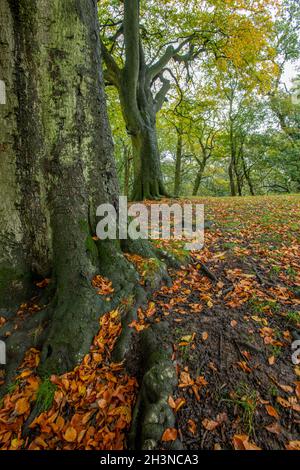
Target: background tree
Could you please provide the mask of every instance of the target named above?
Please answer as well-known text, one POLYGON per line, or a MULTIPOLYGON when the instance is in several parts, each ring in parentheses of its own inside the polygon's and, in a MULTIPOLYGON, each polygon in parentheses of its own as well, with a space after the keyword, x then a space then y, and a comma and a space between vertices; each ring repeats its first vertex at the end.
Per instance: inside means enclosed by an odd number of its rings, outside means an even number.
POLYGON ((122 111, 128 132, 132 141, 134 161, 134 182, 133 199, 154 198, 167 195, 162 176, 156 129, 156 116, 163 104, 170 87, 170 81, 173 75, 172 62, 182 62, 188 71, 189 63, 199 57, 228 57, 238 66, 246 61, 249 67, 260 58, 265 46, 271 19, 269 7, 275 2, 265 0, 257 2, 256 8, 252 7, 252 2, 247 0, 240 2, 229 0, 225 10, 219 0, 207 0, 200 3, 196 1, 183 2, 182 8, 174 8, 174 2, 141 2, 137 0, 124 0, 124 2, 103 2, 101 12, 107 19, 101 23, 103 56, 106 66, 106 81, 118 89, 122 111))

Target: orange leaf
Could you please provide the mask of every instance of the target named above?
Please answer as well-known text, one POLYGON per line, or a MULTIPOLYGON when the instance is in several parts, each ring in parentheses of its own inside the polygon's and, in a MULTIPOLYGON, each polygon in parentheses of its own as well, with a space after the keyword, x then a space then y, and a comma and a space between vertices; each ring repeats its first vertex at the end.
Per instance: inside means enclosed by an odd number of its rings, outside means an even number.
POLYGON ((72 427, 68 427, 64 434, 64 439, 68 442, 74 442, 76 440, 77 436, 77 431, 72 427))
POLYGON ((204 420, 203 418, 202 424, 205 429, 209 431, 213 431, 215 429, 219 426, 219 422, 205 418, 204 420))
POLYGON ((251 368, 247 365, 246 361, 241 361, 237 363, 237 364, 244 372, 249 373, 251 372, 251 368))
POLYGON ((237 450, 261 450, 256 444, 249 442, 249 436, 247 435, 236 435, 233 437, 233 441, 234 449, 237 450))
POLYGON ((27 399, 26 398, 22 398, 17 401, 15 406, 15 410, 18 415, 21 415, 27 413, 30 409, 30 405, 27 399))
POLYGON ((176 404, 172 396, 169 396, 168 399, 168 403, 171 408, 174 409, 176 408, 176 404))
POLYGON ((174 428, 167 428, 164 432, 161 439, 163 442, 174 441, 177 439, 177 430, 174 428))
POLYGON ((300 449, 300 442, 299 440, 297 441, 291 441, 284 447, 288 450, 295 450, 299 451, 300 449))
POLYGON ((278 396, 276 400, 279 404, 285 408, 289 408, 291 406, 290 402, 279 396, 278 396))
POLYGON ((189 419, 188 422, 188 430, 191 434, 195 435, 197 431, 197 427, 195 422, 191 419, 189 419))
POLYGON ((274 365, 275 361, 275 356, 270 356, 268 359, 269 366, 270 365, 274 365))
POLYGON ((275 418, 279 418, 279 415, 276 409, 270 405, 266 405, 266 409, 268 414, 270 415, 268 416, 271 416, 275 418))

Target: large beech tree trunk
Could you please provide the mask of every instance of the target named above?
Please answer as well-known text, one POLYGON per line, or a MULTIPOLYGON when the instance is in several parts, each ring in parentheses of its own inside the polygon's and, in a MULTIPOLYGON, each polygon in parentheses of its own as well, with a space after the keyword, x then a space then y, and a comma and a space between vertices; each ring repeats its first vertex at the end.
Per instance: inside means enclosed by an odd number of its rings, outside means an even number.
MULTIPOLYGON (((6 84, 6 104, 0 105, 1 194, 0 203, 0 307, 11 308, 29 295, 33 276, 52 276, 55 293, 47 309, 49 320, 42 353, 42 368, 46 373, 63 371, 75 365, 88 350, 98 325, 98 316, 105 308, 91 285, 91 277, 108 266, 122 286, 127 278, 133 280, 133 275, 127 273, 127 263, 122 256, 117 242, 97 243, 93 241, 96 223, 96 209, 99 204, 109 202, 117 206, 118 189, 111 135, 107 117, 102 77, 96 0, 0 0, 0 77, 6 84), (117 262, 119 269, 113 270, 117 262)), ((11 338, 7 341, 8 362, 14 363, 14 355, 22 350, 22 344, 16 345, 11 338)))

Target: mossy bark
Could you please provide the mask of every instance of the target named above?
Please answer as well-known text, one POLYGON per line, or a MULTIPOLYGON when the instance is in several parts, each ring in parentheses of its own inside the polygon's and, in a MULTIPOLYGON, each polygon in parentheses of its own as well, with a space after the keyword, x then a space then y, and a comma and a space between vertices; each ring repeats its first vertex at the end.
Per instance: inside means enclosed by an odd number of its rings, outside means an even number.
MULTIPOLYGON (((42 370, 45 374, 64 371, 74 366, 88 350, 98 326, 99 315, 116 304, 122 295, 126 295, 137 281, 136 274, 122 256, 119 242, 95 243, 92 238, 96 230, 96 208, 102 203, 110 202, 117 208, 119 191, 115 166, 111 134, 107 116, 102 76, 96 0, 69 0, 65 3, 58 0, 3 0, 1 4, 0 53, 8 99, 6 105, 0 105, 1 119, 1 170, 0 279, 0 305, 8 307, 26 299, 30 292, 31 280, 37 276, 52 276, 55 292, 46 312, 47 331, 43 333, 42 370), (107 265, 114 277, 116 293, 113 303, 101 302, 91 284, 92 277, 97 273, 106 271, 107 265)), ((7 367, 15 366, 13 360, 7 367)))

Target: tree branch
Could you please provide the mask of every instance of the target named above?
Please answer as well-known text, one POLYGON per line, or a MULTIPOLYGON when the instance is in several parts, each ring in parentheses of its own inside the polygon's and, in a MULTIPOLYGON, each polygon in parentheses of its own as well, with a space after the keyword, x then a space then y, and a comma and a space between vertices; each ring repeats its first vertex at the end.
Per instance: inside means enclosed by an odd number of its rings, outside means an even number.
POLYGON ((114 84, 115 86, 119 87, 121 73, 121 69, 120 69, 112 55, 108 50, 103 42, 101 38, 100 37, 100 42, 102 54, 105 64, 107 68, 105 75, 105 79, 110 82, 114 84))
POLYGON ((140 56, 139 15, 139 0, 124 0, 124 28, 125 56, 124 77, 128 88, 128 92, 135 100, 139 73, 140 56))
POLYGON ((172 58, 177 54, 178 54, 183 47, 190 42, 192 36, 191 36, 182 41, 182 43, 176 48, 173 47, 175 46, 169 45, 166 49, 164 54, 160 57, 158 61, 151 66, 150 66, 148 70, 148 74, 150 81, 159 74, 172 58))
POLYGON ((155 97, 155 109, 157 113, 162 107, 165 100, 167 94, 170 88, 170 81, 163 76, 163 74, 162 73, 159 77, 160 81, 162 82, 162 86, 158 92, 155 97))

